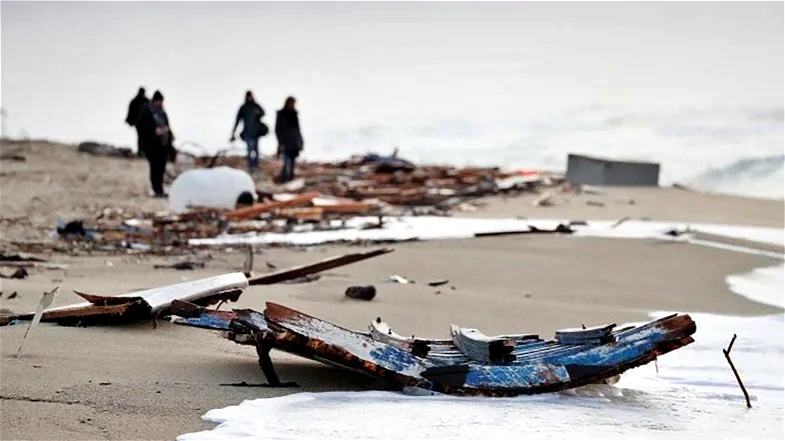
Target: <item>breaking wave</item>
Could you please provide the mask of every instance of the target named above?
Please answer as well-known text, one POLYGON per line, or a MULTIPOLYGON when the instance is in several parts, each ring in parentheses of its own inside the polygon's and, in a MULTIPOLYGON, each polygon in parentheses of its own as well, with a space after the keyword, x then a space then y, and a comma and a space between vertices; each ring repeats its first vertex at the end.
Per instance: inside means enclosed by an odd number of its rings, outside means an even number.
POLYGON ((784 182, 785 155, 779 155, 757 158, 749 158, 737 160, 724 167, 712 168, 697 176, 691 183, 697 187, 723 193, 736 194, 746 196, 762 196, 780 198, 785 197, 783 189, 784 182))

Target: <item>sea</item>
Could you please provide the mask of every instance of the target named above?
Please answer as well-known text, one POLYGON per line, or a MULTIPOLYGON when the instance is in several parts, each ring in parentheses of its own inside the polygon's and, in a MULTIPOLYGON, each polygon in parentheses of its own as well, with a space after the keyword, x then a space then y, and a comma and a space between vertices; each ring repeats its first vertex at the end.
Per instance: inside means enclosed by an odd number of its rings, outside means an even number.
MULTIPOLYGON (((564 170, 568 152, 661 163, 661 185, 684 184, 708 191, 765 198, 783 199, 783 76, 783 4, 778 2, 452 2, 91 2, 1 2, 3 136, 79 143, 88 140, 135 148, 135 131, 124 124, 127 105, 139 86, 162 91, 178 148, 194 153, 243 152, 243 144, 229 141, 235 116, 246 90, 252 90, 267 113, 264 122, 273 127, 276 112, 289 94, 297 98, 305 144, 302 160, 339 160, 355 154, 393 152, 418 163, 564 170)), ((270 136, 260 140, 263 155, 275 153, 276 141, 270 136)))

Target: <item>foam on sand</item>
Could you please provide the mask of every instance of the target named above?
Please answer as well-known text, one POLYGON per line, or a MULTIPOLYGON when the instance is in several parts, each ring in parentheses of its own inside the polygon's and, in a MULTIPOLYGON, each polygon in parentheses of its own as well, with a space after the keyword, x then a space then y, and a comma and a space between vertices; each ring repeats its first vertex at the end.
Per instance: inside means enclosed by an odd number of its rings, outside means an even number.
MULTIPOLYGON (((561 223, 569 224, 569 220, 547 219, 499 219, 428 216, 409 216, 384 218, 381 228, 365 228, 378 225, 378 217, 361 216, 348 219, 341 229, 321 231, 304 231, 289 233, 263 233, 225 234, 212 238, 190 239, 188 244, 198 246, 219 246, 249 244, 271 244, 310 245, 346 241, 390 241, 456 239, 472 238, 475 234, 511 231, 526 231, 532 226, 545 230, 552 230, 561 223)), ((584 226, 579 225, 573 226, 576 236, 620 238, 648 238, 669 239, 663 233, 672 230, 701 232, 756 242, 784 245, 785 230, 778 228, 757 227, 675 222, 660 222, 631 220, 617 224, 616 220, 591 220, 584 226)))

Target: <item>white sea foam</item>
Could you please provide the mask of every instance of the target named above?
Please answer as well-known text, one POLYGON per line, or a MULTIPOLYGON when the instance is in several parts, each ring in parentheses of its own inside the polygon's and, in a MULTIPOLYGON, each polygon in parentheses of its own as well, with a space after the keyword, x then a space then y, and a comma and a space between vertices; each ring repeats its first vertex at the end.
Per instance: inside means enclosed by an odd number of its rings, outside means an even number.
MULTIPOLYGON (((346 228, 338 230, 289 233, 251 233, 231 235, 222 235, 214 238, 196 239, 189 240, 190 245, 284 244, 297 245, 310 245, 330 242, 368 240, 386 241, 451 239, 470 238, 479 233, 487 233, 507 231, 526 231, 531 225, 541 229, 553 229, 560 223, 566 223, 566 220, 543 219, 485 219, 430 216, 411 216, 396 218, 386 218, 382 228, 363 229, 362 226, 379 223, 376 217, 355 217, 345 223, 346 228)), ((704 232, 712 234, 770 244, 783 245, 785 230, 778 228, 755 227, 708 224, 693 224, 677 222, 657 222, 629 220, 614 227, 615 221, 598 220, 587 222, 587 226, 575 226, 576 236, 622 238, 650 238, 669 239, 662 234, 671 230, 687 230, 704 232)))
POLYGON ((744 274, 727 276, 726 281, 732 291, 754 301, 782 308, 785 307, 785 264, 775 266, 755 269, 750 272, 744 274))

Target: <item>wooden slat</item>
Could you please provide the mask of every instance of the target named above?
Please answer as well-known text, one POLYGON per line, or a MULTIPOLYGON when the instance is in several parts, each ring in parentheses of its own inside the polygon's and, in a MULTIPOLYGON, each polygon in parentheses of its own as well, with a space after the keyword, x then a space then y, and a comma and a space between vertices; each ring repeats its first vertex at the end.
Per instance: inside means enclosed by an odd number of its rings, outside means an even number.
POLYGON ((366 252, 356 253, 337 256, 314 263, 291 268, 272 273, 249 278, 249 285, 265 285, 278 283, 285 281, 331 269, 392 252, 393 248, 381 248, 366 252))
POLYGON ((259 216, 261 214, 282 208, 299 206, 307 203, 319 196, 319 192, 310 192, 294 197, 293 199, 286 201, 278 201, 255 204, 255 205, 231 211, 226 214, 226 218, 230 220, 240 220, 252 218, 259 216))

